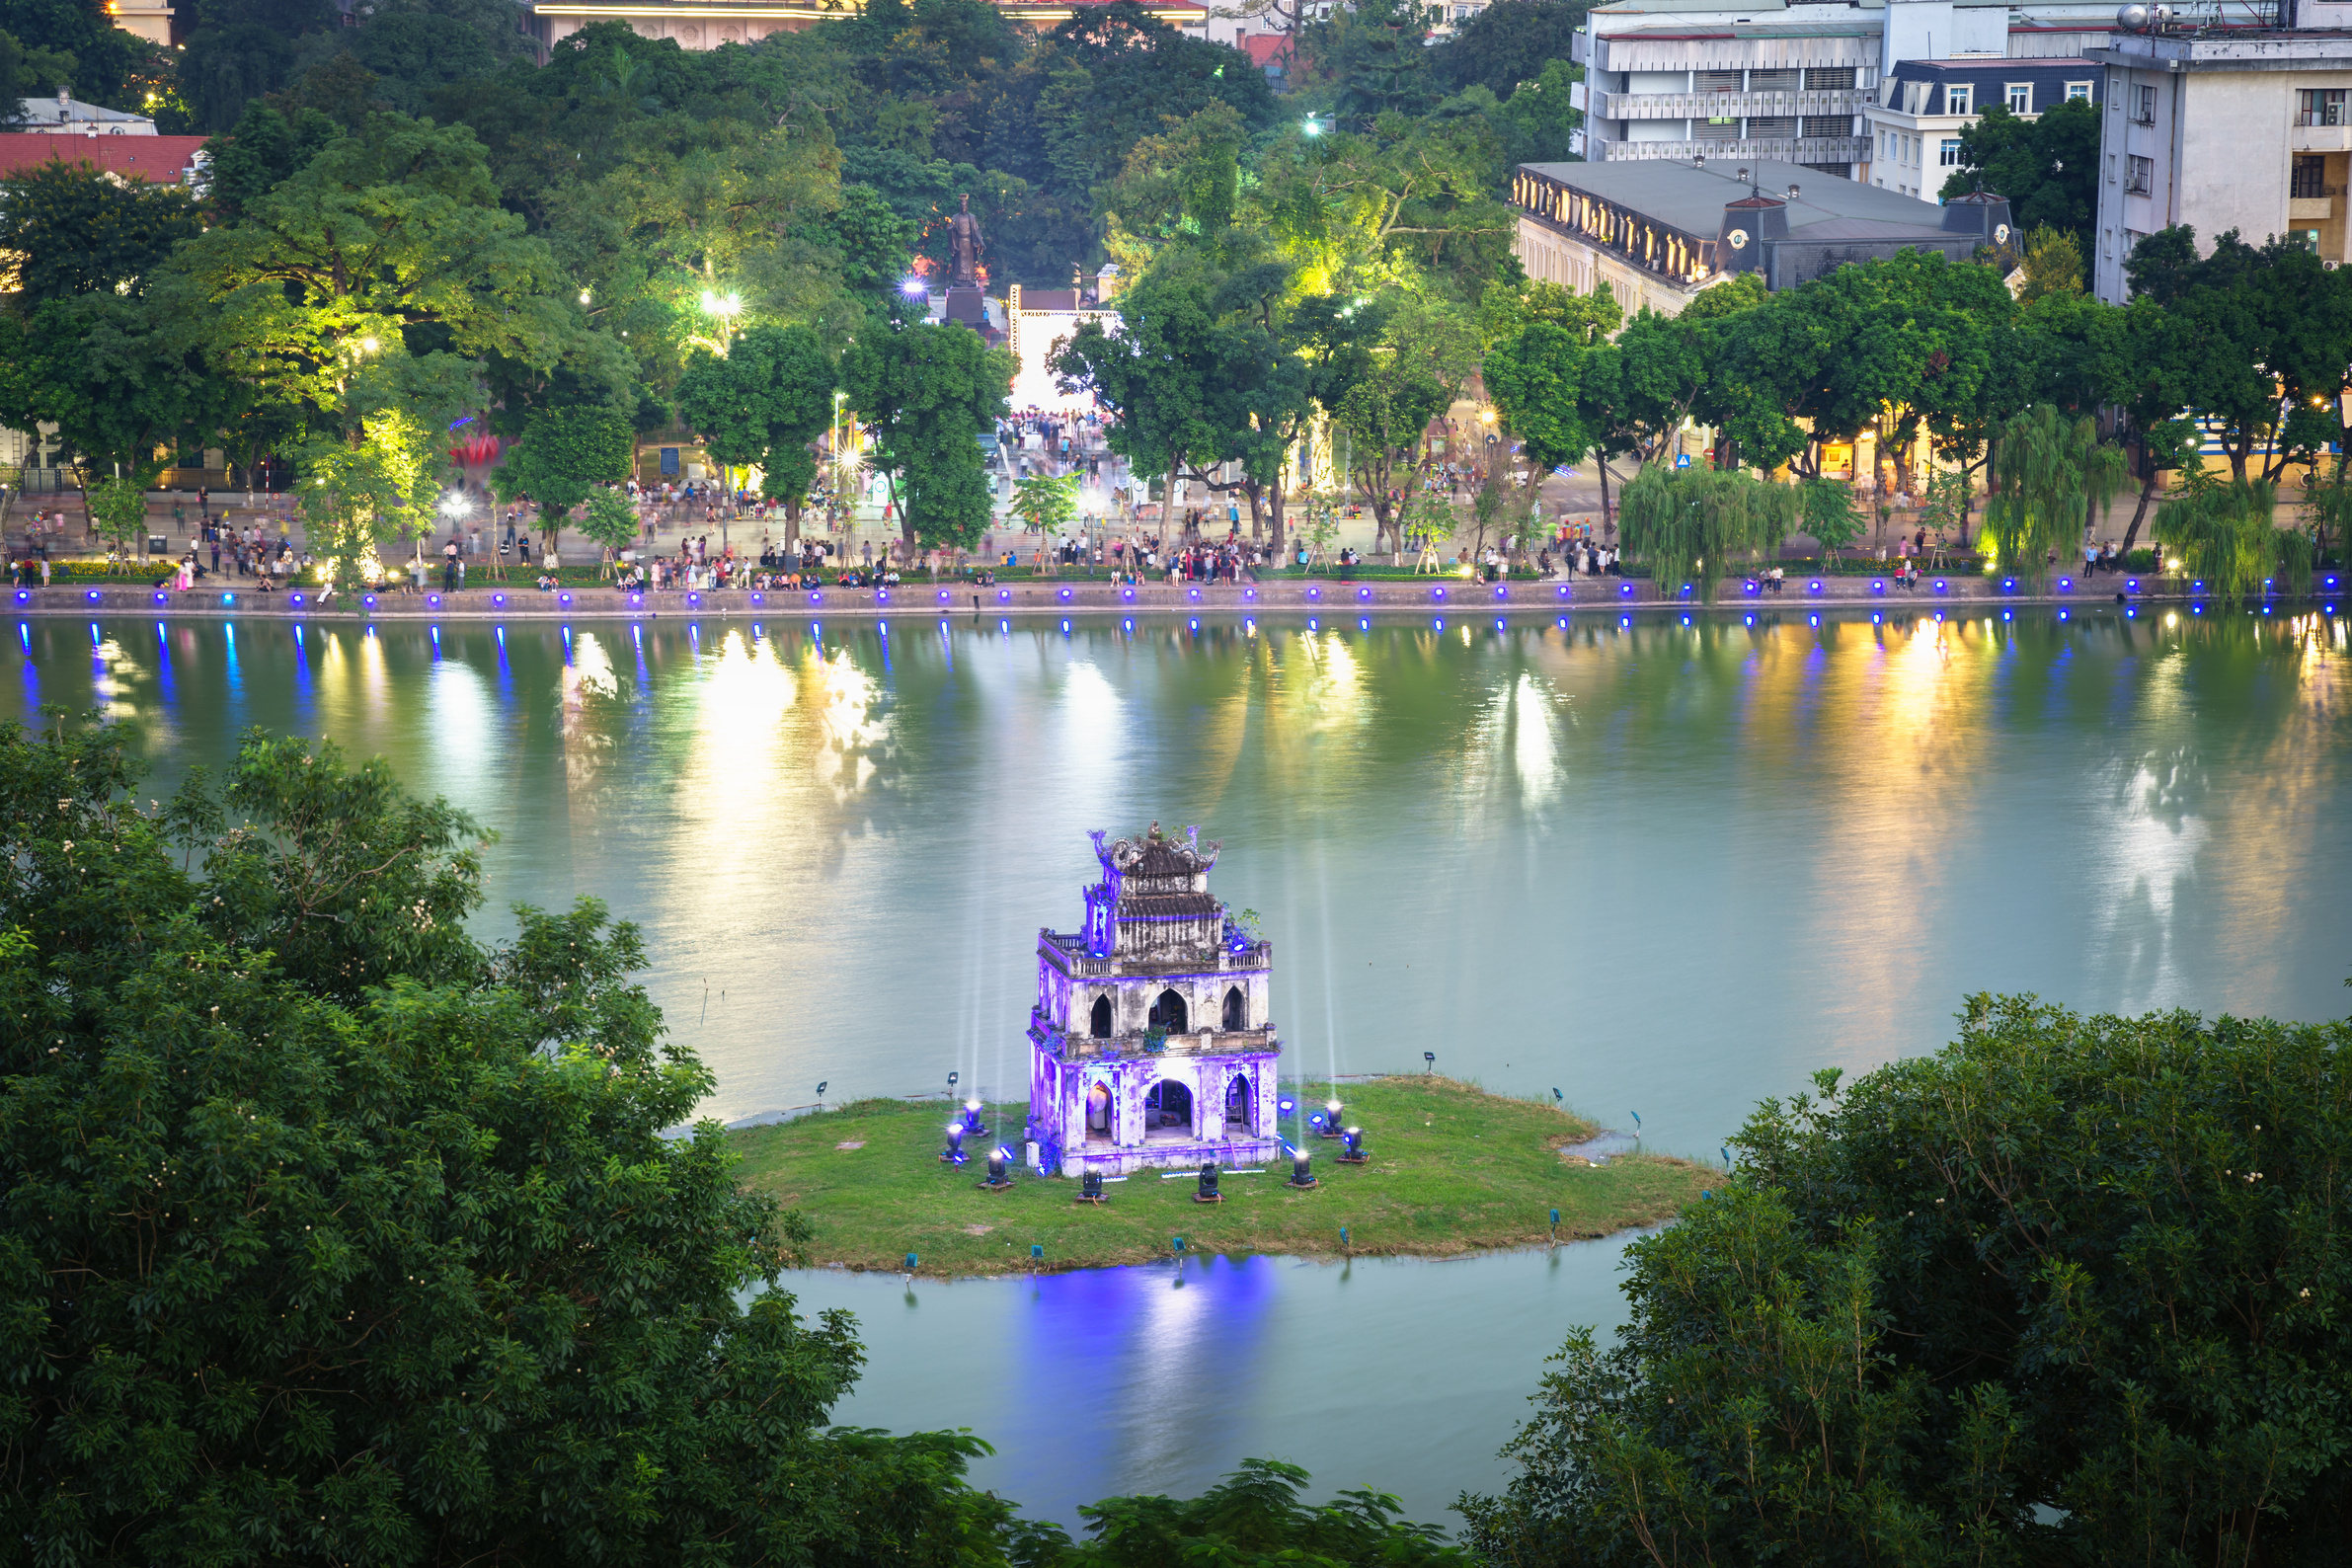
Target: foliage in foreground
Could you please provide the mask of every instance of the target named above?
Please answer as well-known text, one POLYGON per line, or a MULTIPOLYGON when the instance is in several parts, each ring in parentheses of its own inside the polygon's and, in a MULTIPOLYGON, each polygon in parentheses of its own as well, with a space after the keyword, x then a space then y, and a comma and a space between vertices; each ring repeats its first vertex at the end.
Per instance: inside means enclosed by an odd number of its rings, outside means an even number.
POLYGON ((480 902, 479 828, 457 810, 405 797, 381 761, 348 770, 333 748, 250 737, 221 790, 197 778, 172 803, 141 811, 117 734, 63 724, 48 738, 0 733, 0 1173, 7 1218, 0 1228, 0 1532, 47 1563, 951 1563, 1000 1561, 1006 1509, 961 1480, 975 1439, 823 1431, 863 1360, 845 1314, 804 1323, 773 1285, 807 1234, 798 1218, 740 1189, 717 1128, 669 1140, 710 1081, 628 976, 644 963, 635 932, 587 900, 564 915, 522 908, 513 941, 486 948, 461 923, 480 902))
POLYGON ((1346 1568, 1466 1563, 1471 1560, 1433 1528, 1396 1519, 1401 1504, 1395 1496, 1364 1490, 1345 1491, 1332 1503, 1309 1507, 1298 1497, 1308 1473, 1293 1464, 1249 1458, 1219 1484, 1197 1499, 1181 1501, 1161 1496, 1123 1497, 1079 1508, 1090 1538, 1077 1544, 1057 1526, 1024 1522, 1014 1528, 1012 1561, 1019 1568, 1155 1568, 1177 1563, 1241 1568, 1278 1564, 1306 1568, 1346 1568))
POLYGON ((1495 1563, 2335 1563, 2352 1531, 2352 1353, 2339 1303, 2352 1279, 2339 1210, 2352 1135, 2351 1027, 2161 1015, 2083 1018, 2029 998, 1971 998, 1958 1042, 1936 1057, 1890 1063, 1841 1092, 1835 1068, 1817 1075, 1822 1097, 1764 1104, 1734 1142, 1746 1155, 1732 1186, 1632 1250, 1631 1320, 1607 1351, 1588 1331, 1572 1338, 1511 1451, 1521 1467, 1505 1496, 1463 1499, 1474 1545, 1495 1563))

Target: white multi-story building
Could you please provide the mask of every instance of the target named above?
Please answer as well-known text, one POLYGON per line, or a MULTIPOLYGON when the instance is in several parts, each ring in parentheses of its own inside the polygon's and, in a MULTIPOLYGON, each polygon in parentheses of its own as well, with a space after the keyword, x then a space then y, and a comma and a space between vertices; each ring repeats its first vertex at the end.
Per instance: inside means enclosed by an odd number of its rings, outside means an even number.
MULTIPOLYGON (((1574 57, 1588 69, 1576 103, 1588 116, 1582 154, 1590 161, 1706 158, 1783 162, 1913 193, 1940 188, 1940 180, 1885 179, 1872 167, 1880 152, 1874 118, 1883 84, 1903 62, 1970 55, 2050 61, 2082 55, 2112 26, 2112 7, 2098 0, 2011 5, 2008 0, 1759 0, 1743 6, 1719 0, 1619 0, 1592 11, 1574 57)), ((1902 135, 1923 136, 1926 128, 1905 127, 1902 135)))
POLYGON ((2157 229, 2184 224, 2194 228, 2202 250, 2230 229, 2254 245, 2278 236, 2295 236, 2332 265, 2347 260, 2346 192, 2352 173, 2352 3, 2288 0, 2283 28, 2200 26, 2192 19, 2152 31, 2118 31, 2090 55, 2104 72, 2096 255, 2090 262, 2095 294, 2118 303, 2130 292, 2123 266, 2134 246, 2157 229))
POLYGON ((60 87, 53 98, 29 98, 20 100, 19 119, 11 131, 55 134, 156 135, 158 130, 152 118, 82 102, 73 98, 69 87, 60 87))

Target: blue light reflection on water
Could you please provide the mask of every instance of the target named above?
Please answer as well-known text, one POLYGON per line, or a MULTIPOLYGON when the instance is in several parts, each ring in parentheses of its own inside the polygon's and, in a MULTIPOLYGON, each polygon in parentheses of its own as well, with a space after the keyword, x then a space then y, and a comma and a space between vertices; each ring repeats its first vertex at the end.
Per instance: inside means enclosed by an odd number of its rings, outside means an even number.
POLYGON ((1076 1507, 1119 1492, 1194 1495, 1251 1455, 1290 1459, 1312 1470, 1315 1497, 1361 1486, 1399 1494, 1413 1518, 1447 1522, 1459 1492, 1498 1489, 1509 1472, 1495 1451, 1528 1410, 1527 1399, 1571 1325, 1613 1327, 1623 1319, 1616 1265, 1629 1236, 1468 1260, 1360 1259, 1344 1264, 1261 1257, 955 1283, 818 1270, 787 1279, 803 1314, 839 1306, 855 1313, 872 1362, 865 1383, 834 1412, 843 1425, 973 1429, 998 1450, 975 1465, 975 1482, 1017 1500, 1028 1514, 1074 1524, 1076 1507))

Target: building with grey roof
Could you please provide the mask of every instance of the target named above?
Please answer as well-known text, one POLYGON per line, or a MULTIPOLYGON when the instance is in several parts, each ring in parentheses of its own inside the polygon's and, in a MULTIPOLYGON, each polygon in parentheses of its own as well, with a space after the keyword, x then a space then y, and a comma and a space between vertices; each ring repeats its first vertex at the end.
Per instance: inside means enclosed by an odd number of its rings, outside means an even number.
POLYGON ((1519 213, 1516 253, 1529 275, 1588 293, 1605 280, 1629 315, 1643 308, 1678 315, 1700 291, 1744 273, 1757 273, 1770 290, 1794 287, 1848 263, 1888 257, 1904 250, 1928 250, 1962 262, 1984 251, 2014 252, 2007 202, 1984 193, 1942 205, 1786 162, 1718 160, 1699 156, 1688 162, 1549 163, 1521 165, 1511 193, 1519 213))

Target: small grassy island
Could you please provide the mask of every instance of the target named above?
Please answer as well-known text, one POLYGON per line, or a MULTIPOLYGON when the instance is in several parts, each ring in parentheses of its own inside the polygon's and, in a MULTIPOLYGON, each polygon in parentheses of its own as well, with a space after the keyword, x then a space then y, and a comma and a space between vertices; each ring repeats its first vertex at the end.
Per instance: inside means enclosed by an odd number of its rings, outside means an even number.
MULTIPOLYGON (((1351 1254, 1444 1256, 1544 1244, 1550 1237, 1549 1211, 1560 1210, 1559 1239, 1591 1238, 1664 1220, 1717 1178, 1705 1167, 1677 1157, 1635 1152, 1591 1165, 1571 1150, 1596 1133, 1595 1125, 1542 1104, 1500 1096, 1444 1077, 1403 1076, 1303 1088, 1306 1105, 1342 1099, 1347 1122, 1363 1128, 1368 1165, 1341 1165, 1336 1141, 1309 1139, 1318 1187, 1302 1191, 1287 1186, 1287 1161, 1253 1175, 1225 1175, 1221 1205, 1196 1204, 1194 1177, 1143 1172, 1105 1187, 1111 1201, 1098 1207, 1075 1202, 1078 1182, 1016 1171, 1011 1191, 981 1191, 980 1159, 954 1169, 936 1160, 950 1109, 940 1102, 864 1100, 781 1124, 734 1131, 744 1184, 804 1211, 815 1228, 814 1262, 897 1273, 913 1251, 925 1276, 972 1276, 1136 1264, 1171 1257, 1173 1236, 1184 1236, 1187 1251, 1338 1256, 1345 1225, 1351 1254), (1044 1246, 1042 1265, 1032 1262, 1031 1245, 1044 1246)), ((1025 1107, 999 1104, 984 1113, 997 1140, 1021 1128, 1025 1107)))

